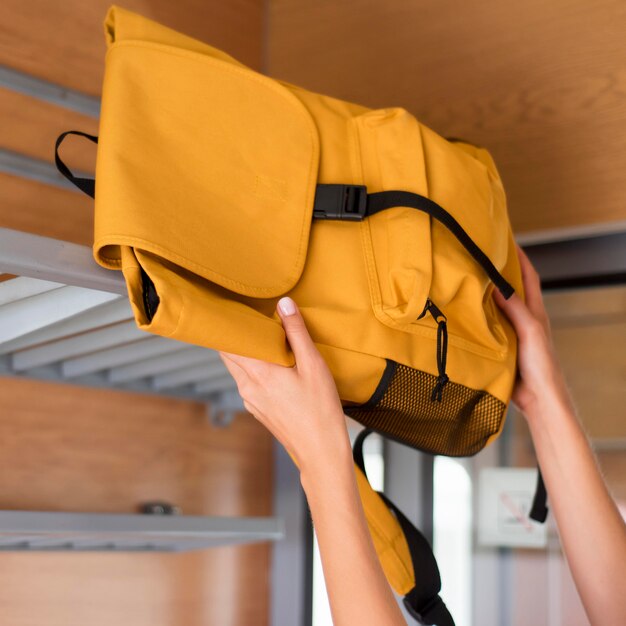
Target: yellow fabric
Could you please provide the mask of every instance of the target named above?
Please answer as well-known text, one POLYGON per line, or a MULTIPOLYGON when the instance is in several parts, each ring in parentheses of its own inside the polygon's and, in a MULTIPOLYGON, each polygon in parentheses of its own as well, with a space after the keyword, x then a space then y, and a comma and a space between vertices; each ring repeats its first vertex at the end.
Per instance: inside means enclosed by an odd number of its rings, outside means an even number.
POLYGON ((413 567, 407 542, 398 522, 381 498, 371 487, 367 479, 358 466, 354 465, 357 483, 367 522, 381 565, 390 584, 399 595, 406 595, 415 585, 413 567))
MULTIPOLYGON (((450 144, 400 106, 375 109, 323 95, 257 73, 224 52, 113 4, 105 17, 104 32, 107 45, 96 171, 94 257, 100 265, 124 272, 137 327, 158 335, 289 366, 295 362, 276 311, 277 299, 288 294, 298 303, 310 334, 331 369, 342 401, 361 404, 371 397, 388 359, 436 375, 436 325, 429 315, 417 320, 428 294, 449 319, 447 373, 451 380, 486 391, 508 405, 515 378, 517 342, 513 327, 491 299, 492 282, 449 231, 426 214, 404 206, 388 209, 359 222, 311 220, 316 183, 366 184, 369 192, 397 189, 426 195, 448 210, 522 297, 521 275, 501 181, 489 152, 465 143, 450 144), (153 281, 161 301, 152 320, 147 319, 142 300, 141 267, 153 281)), ((407 546, 396 520, 357 468, 357 480, 374 541, 389 580, 400 594, 409 590, 413 574, 407 546)))

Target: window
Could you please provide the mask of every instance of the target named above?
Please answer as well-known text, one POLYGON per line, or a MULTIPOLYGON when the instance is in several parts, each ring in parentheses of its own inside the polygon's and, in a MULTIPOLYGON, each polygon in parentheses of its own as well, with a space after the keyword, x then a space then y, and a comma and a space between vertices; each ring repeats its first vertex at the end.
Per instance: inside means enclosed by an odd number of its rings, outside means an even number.
POLYGON ((434 500, 433 504, 434 526, 433 549, 440 571, 442 582, 441 594, 454 618, 456 626, 471 626, 471 603, 472 515, 472 493, 470 476, 462 460, 438 456, 434 460, 434 500))

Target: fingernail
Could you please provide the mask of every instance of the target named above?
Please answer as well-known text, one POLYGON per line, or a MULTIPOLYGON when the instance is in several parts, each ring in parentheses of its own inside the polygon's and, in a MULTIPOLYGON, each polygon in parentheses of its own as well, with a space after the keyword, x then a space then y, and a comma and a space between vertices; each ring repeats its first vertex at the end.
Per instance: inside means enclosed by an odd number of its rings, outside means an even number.
POLYGON ((280 308, 283 313, 288 316, 294 314, 296 311, 295 302, 289 297, 282 297, 278 303, 280 308))

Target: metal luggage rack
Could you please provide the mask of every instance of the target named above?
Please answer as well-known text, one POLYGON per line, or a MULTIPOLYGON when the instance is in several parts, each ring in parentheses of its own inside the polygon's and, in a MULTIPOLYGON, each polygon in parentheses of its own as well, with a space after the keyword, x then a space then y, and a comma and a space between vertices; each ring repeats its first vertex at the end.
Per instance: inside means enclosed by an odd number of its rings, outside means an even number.
MULTIPOLYGON (((16 376, 71 384, 157 394, 205 402, 211 422, 222 427, 230 422, 236 412, 244 408, 233 379, 215 351, 156 336, 138 329, 127 296, 126 285, 120 273, 103 269, 96 264, 88 247, 0 227, 0 273, 17 276, 0 283, 0 376, 16 376)), ((242 543, 277 540, 284 537, 284 521, 277 517, 214 517, 167 515, 78 513, 28 511, 0 511, 0 551, 179 551, 242 543)))
POLYGON ((0 283, 0 375, 24 377, 96 387, 102 387, 185 398, 206 403, 209 416, 215 424, 224 425, 231 421, 235 412, 245 410, 235 383, 216 351, 151 334, 139 329, 135 322, 121 273, 102 268, 96 264, 88 247, 0 227, 0 272, 18 276, 0 283))

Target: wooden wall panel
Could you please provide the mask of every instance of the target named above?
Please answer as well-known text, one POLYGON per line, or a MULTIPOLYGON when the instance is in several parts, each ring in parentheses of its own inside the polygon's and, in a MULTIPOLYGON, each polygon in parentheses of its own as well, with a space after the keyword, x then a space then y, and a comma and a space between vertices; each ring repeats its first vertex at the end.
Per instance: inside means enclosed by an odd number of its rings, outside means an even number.
POLYGON ((6 508, 116 512, 132 512, 142 498, 163 498, 181 506, 185 514, 252 515, 269 513, 268 497, 271 436, 255 419, 242 412, 230 428, 213 428, 206 417, 204 404, 163 397, 2 377, 0 391, 0 501, 6 508))
POLYGON ((626 313, 621 320, 609 325, 583 327, 573 325, 567 328, 557 328, 554 332, 555 342, 569 386, 575 398, 580 417, 590 436, 601 439, 614 438, 622 438, 626 441, 626 363, 623 351, 616 346, 626 346, 626 313))
POLYGON ((82 193, 50 186, 42 183, 6 174, 0 172, 0 226, 90 246, 93 244, 93 200, 82 193))
POLYGON ((564 0, 516 2, 443 0, 434 2, 351 0, 308 3, 292 0, 271 0, 270 9, 267 69, 272 76, 333 96, 375 107, 403 106, 441 135, 462 137, 489 148, 498 164, 508 195, 514 231, 521 233, 604 224, 604 228, 626 227, 626 97, 626 39, 623 26, 626 21, 626 4, 620 0, 564 0))
MULTIPOLYGON (((241 412, 229 428, 211 427, 202 404, 151 396, 0 377, 0 509, 108 512, 136 512, 139 503, 158 498, 181 506, 183 513, 194 515, 271 515, 272 439, 268 431, 251 416, 241 412)), ((210 626, 265 624, 267 613, 270 547, 267 543, 226 547, 185 554, 0 554, 0 623, 15 626, 106 626, 113 623, 123 626, 210 626)))
POLYGON ((3 553, 0 557, 0 623, 5 626, 245 626, 266 624, 268 585, 266 574, 270 548, 263 544, 246 546, 215 548, 205 552, 164 555, 148 554, 23 554, 3 553))

